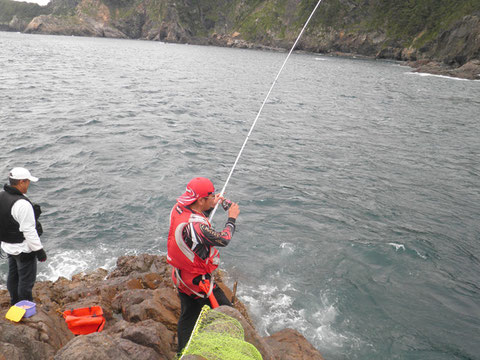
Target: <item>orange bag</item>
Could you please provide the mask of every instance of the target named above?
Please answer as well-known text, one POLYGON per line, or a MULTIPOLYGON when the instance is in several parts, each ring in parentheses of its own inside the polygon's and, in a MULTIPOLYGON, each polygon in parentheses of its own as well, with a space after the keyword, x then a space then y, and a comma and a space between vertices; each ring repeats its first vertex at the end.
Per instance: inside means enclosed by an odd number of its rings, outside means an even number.
POLYGON ((89 334, 95 332, 99 332, 103 330, 106 321, 103 315, 103 310, 99 305, 90 307, 67 310, 63 312, 63 317, 64 317, 68 327, 75 335, 84 335, 89 334))

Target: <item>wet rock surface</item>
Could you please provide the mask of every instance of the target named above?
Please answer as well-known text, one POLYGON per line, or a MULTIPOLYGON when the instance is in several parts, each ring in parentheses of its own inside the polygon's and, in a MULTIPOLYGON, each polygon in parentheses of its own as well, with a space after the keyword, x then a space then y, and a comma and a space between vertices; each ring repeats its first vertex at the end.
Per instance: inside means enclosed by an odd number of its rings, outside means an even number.
MULTIPOLYGON (((103 269, 99 269, 87 274, 77 274, 70 280, 61 277, 56 282, 47 281, 35 283, 34 292, 34 300, 36 304, 36 315, 22 319, 18 324, 5 319, 5 315, 9 308, 9 296, 6 290, 0 290, 0 360, 33 359, 53 359, 57 360, 78 359, 117 359, 175 359, 177 344, 176 332, 177 322, 180 313, 180 302, 170 279, 171 269, 164 256, 143 254, 136 256, 125 256, 118 259, 116 268, 110 273, 103 269), (107 322, 103 331, 86 335, 73 335, 68 328, 62 316, 62 312, 67 309, 92 306, 101 305, 107 322)), ((218 310, 239 320, 245 331, 245 339, 256 347, 265 359, 322 359, 320 353, 299 333, 291 329, 266 338, 261 337, 256 331, 244 305, 237 301, 234 308, 220 306, 218 310)), ((232 292, 223 282, 220 274, 217 281, 228 297, 232 298, 232 292)), ((201 357, 189 356, 193 359, 201 357)))

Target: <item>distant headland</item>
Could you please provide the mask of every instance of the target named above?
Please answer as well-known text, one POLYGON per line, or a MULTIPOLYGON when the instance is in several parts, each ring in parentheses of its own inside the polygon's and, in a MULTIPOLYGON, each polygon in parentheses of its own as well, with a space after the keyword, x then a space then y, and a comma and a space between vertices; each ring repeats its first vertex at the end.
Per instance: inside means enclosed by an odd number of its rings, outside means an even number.
MULTIPOLYGON (((0 30, 30 33, 139 39, 169 42, 247 48, 284 50, 290 48, 317 1, 313 0, 303 1, 266 1, 224 0, 193 2, 185 0, 53 0, 46 6, 9 0, 0 0, 0 30)), ((421 0, 410 3, 395 3, 385 0, 366 1, 323 0, 315 15, 297 46, 298 50, 331 55, 362 56, 378 59, 388 59, 406 62, 419 71, 468 79, 480 79, 480 3, 446 0, 436 2, 421 0)))

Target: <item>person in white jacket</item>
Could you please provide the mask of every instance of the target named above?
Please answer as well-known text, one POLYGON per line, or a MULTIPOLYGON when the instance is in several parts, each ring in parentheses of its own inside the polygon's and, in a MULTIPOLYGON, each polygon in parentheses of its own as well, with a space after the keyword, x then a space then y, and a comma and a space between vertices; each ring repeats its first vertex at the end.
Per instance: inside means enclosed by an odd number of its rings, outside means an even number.
POLYGON ((22 300, 33 301, 32 290, 36 280, 37 268, 37 260, 46 261, 47 257, 40 239, 43 229, 38 221, 41 211, 39 206, 33 204, 26 196, 30 183, 38 181, 26 168, 16 167, 9 172, 9 184, 4 185, 4 191, 0 192, 0 234, 1 248, 8 256, 8 262, 9 268, 7 280, 7 286, 10 296, 12 305, 22 300))

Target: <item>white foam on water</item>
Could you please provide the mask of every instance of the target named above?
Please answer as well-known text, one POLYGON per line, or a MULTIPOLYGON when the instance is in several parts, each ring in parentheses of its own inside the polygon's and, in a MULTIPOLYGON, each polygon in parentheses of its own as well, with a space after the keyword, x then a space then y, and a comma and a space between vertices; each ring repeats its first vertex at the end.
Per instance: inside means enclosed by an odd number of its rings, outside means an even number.
POLYGON ((412 67, 408 65, 407 65, 404 63, 391 62, 392 66, 402 67, 411 69, 412 67))
POLYGON ((451 80, 466 81, 480 81, 480 80, 473 80, 461 78, 454 77, 450 76, 434 74, 418 72, 406 72, 405 74, 422 76, 423 77, 436 77, 443 78, 451 80))
POLYGON ((427 259, 427 256, 425 255, 420 254, 418 250, 415 249, 416 254, 423 259, 427 259))
POLYGON ((55 281, 60 277, 64 277, 70 279, 74 274, 86 271, 89 267, 89 259, 93 257, 93 252, 89 250, 75 251, 77 250, 70 250, 55 254, 49 254, 48 258, 46 262, 46 267, 42 267, 40 263, 38 267, 39 271, 37 277, 38 281, 48 280, 55 281))
POLYGON ((400 248, 401 249, 405 251, 405 246, 403 244, 393 243, 387 243, 390 245, 396 248, 395 249, 397 252, 400 248))
POLYGON ((100 244, 93 250, 86 249, 78 250, 64 250, 56 253, 52 251, 48 253, 48 260, 44 263, 38 263, 38 272, 37 281, 42 281, 46 280, 55 281, 60 277, 64 277, 70 280, 73 275, 80 273, 84 273, 101 268, 111 271, 116 265, 118 257, 124 255, 138 255, 138 250, 134 249, 112 249, 111 246, 100 244))
POLYGON ((296 290, 292 284, 289 283, 284 286, 283 285, 282 291, 291 291, 298 292, 298 290, 296 290))
POLYGON ((343 347, 344 343, 348 341, 348 337, 344 335, 336 333, 332 328, 332 325, 335 320, 337 316, 337 311, 333 305, 330 305, 319 311, 313 314, 313 318, 321 325, 316 328, 314 334, 314 338, 318 342, 324 344, 328 344, 328 348, 339 348, 343 347))
POLYGON ((285 251, 289 253, 293 253, 295 250, 295 245, 291 243, 285 242, 280 244, 280 248, 285 250, 285 251))
POLYGON ((318 349, 327 352, 337 352, 342 350, 346 343, 351 347, 359 348, 361 341, 351 334, 340 334, 334 327, 338 313, 334 303, 328 300, 326 295, 321 296, 318 303, 312 305, 317 309, 313 314, 307 309, 300 309, 296 308, 295 300, 298 296, 298 291, 292 283, 281 286, 266 284, 258 286, 257 288, 243 284, 239 289, 238 294, 239 299, 246 305, 256 323, 257 329, 262 336, 267 336, 286 328, 296 329, 318 349))
MULTIPOLYGON (((311 342, 317 345, 323 354, 337 354, 344 353, 346 348, 350 349, 349 353, 353 351, 359 350, 366 345, 364 341, 359 338, 354 334, 347 331, 342 333, 335 329, 336 324, 339 313, 335 305, 336 301, 332 302, 325 293, 320 298, 319 305, 321 305, 320 309, 312 315, 312 322, 321 324, 313 331, 311 342)), ((347 320, 344 322, 348 323, 348 318, 347 320)))
POLYGON ((315 60, 318 61, 327 61, 327 59, 325 58, 317 58, 316 56, 315 60))

